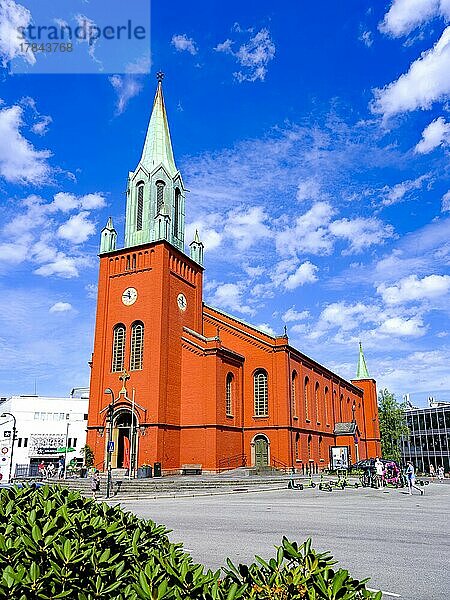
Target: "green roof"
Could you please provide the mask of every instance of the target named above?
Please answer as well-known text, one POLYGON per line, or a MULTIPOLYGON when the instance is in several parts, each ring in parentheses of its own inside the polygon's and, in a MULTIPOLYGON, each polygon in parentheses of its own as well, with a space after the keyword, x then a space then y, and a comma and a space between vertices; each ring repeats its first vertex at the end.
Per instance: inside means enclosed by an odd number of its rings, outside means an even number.
POLYGON ((359 357, 356 376, 356 380, 366 379, 370 378, 367 367, 365 359, 362 348, 362 345, 360 341, 359 346, 359 357))
POLYGON ((178 170, 177 170, 174 159, 169 128, 163 94, 161 81, 159 80, 151 114, 140 163, 146 168, 148 172, 152 172, 155 168, 161 164, 165 167, 171 177, 174 177, 178 170))

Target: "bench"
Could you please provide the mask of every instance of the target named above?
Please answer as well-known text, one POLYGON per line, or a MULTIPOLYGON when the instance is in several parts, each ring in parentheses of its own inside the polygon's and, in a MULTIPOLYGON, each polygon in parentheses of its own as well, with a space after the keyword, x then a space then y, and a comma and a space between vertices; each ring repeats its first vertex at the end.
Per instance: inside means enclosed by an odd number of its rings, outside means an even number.
POLYGON ((202 465, 200 464, 183 464, 181 468, 181 474, 184 475, 201 475, 202 473, 202 465))

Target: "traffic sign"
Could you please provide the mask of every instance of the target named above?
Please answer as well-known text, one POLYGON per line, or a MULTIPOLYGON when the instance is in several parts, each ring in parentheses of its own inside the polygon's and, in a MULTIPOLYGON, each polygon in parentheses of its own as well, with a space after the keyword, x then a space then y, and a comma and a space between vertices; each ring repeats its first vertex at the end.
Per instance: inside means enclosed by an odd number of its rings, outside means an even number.
POLYGON ((113 451, 114 453, 114 441, 110 441, 108 442, 107 451, 112 453, 113 451))

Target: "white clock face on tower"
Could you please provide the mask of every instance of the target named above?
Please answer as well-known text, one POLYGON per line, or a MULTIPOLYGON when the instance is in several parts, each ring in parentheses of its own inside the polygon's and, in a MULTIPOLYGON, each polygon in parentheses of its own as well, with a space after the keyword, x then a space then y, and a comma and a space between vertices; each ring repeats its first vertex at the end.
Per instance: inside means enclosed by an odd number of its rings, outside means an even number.
POLYGON ((180 310, 185 311, 187 307, 187 301, 185 296, 183 295, 185 294, 180 293, 177 297, 177 303, 180 310))
POLYGON ((124 305, 129 306, 133 304, 137 299, 138 294, 136 289, 132 287, 127 287, 129 288, 125 289, 122 295, 122 301, 124 305))

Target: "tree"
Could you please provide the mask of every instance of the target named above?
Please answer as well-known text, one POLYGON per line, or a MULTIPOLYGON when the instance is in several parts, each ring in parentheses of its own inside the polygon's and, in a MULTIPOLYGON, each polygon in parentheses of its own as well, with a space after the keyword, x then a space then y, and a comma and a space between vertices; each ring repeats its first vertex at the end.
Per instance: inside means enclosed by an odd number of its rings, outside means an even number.
POLYGON ((81 450, 81 452, 84 456, 84 463, 86 467, 92 467, 94 464, 94 454, 90 446, 86 444, 81 450))
POLYGON ((383 458, 391 459, 400 462, 401 458, 400 440, 402 436, 406 436, 410 433, 407 425, 405 409, 405 403, 399 403, 395 398, 394 394, 390 393, 388 389, 384 389, 379 392, 378 399, 378 409, 382 454, 383 458))

